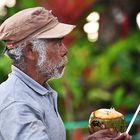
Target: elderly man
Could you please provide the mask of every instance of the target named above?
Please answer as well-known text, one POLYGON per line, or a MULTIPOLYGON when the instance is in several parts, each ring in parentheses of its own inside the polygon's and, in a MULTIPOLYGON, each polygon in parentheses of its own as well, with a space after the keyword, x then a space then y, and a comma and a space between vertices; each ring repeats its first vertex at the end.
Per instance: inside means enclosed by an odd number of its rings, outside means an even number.
MULTIPOLYGON (((70 33, 75 26, 62 23, 59 22, 56 17, 53 16, 51 12, 47 10, 42 7, 37 7, 35 8, 30 8, 19 12, 13 16, 7 19, 0 27, 0 40, 5 41, 7 48, 7 53, 13 62, 12 71, 7 80, 0 85, 0 140, 66 140, 66 136, 64 126, 60 116, 57 109, 57 93, 45 82, 52 78, 60 78, 63 74, 64 68, 67 62, 67 50, 63 43, 62 44, 63 37, 70 33)), ((87 140, 112 140, 128 140, 130 139, 129 135, 124 134, 120 135, 114 131, 106 130, 102 130, 98 132, 87 137, 87 140)))

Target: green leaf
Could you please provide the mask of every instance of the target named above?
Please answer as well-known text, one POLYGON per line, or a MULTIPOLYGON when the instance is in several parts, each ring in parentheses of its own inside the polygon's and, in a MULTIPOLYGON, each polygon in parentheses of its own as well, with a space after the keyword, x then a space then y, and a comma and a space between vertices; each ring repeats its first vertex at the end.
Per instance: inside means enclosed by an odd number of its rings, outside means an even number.
POLYGON ((119 108, 122 104, 123 103, 124 89, 121 87, 120 87, 113 93, 112 98, 112 103, 115 108, 119 108))

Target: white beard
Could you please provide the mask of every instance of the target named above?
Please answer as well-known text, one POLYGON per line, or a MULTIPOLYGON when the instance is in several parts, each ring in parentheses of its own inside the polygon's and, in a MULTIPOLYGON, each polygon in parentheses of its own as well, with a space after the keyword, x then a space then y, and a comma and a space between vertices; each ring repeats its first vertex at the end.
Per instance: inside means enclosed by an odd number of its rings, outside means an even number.
POLYGON ((44 66, 45 60, 42 67, 41 65, 39 68, 40 73, 45 77, 49 78, 50 79, 58 79, 62 77, 64 73, 65 67, 63 66, 65 66, 67 62, 67 58, 64 58, 59 64, 55 65, 51 65, 51 62, 47 62, 50 64, 47 68, 44 66))

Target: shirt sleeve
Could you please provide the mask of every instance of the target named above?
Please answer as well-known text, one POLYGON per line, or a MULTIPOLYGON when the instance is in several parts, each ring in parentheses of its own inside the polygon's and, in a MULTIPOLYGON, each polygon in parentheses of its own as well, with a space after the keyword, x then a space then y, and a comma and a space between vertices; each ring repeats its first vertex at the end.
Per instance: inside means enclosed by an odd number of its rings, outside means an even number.
POLYGON ((24 103, 18 102, 14 102, 3 110, 0 115, 0 129, 2 137, 6 140, 49 140, 49 138, 47 134, 47 130, 44 123, 42 118, 43 114, 38 110, 24 103))

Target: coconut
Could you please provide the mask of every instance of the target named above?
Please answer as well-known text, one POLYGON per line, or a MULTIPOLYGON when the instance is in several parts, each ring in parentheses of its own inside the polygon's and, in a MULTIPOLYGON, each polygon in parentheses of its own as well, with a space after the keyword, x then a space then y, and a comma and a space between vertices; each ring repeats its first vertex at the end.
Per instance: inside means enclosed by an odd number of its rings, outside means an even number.
POLYGON ((106 126, 104 127, 108 129, 108 128, 112 128, 118 132, 124 132, 125 130, 126 124, 124 120, 124 115, 117 111, 113 108, 109 109, 99 109, 91 113, 89 120, 89 125, 90 125, 95 128, 94 129, 95 132, 101 129, 101 125, 102 125, 106 126))

